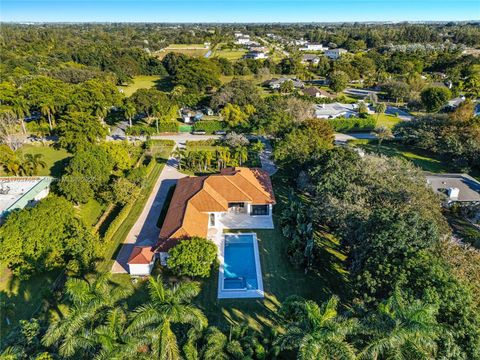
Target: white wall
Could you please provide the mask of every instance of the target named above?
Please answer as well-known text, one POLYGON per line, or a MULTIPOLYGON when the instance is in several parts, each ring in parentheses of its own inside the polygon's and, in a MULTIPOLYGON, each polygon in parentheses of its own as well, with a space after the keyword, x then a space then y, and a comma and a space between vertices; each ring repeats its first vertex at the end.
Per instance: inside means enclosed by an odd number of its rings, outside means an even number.
POLYGON ((151 272, 153 268, 154 262, 153 260, 150 264, 129 264, 129 271, 130 275, 137 276, 141 276, 150 275, 151 272))

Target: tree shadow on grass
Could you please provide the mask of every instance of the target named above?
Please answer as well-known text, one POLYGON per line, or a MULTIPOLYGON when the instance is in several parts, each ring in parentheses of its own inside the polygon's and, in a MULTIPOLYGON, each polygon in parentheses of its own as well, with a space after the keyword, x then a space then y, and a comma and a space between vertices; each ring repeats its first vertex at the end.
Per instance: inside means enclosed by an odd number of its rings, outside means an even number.
POLYGON ((69 162, 72 157, 70 156, 63 159, 55 161, 53 164, 50 168, 50 175, 54 177, 59 178, 63 175, 65 171, 65 167, 67 166, 69 162))
POLYGON ((172 91, 174 87, 174 85, 172 82, 171 78, 168 76, 164 77, 163 77, 154 81, 154 85, 156 89, 161 91, 168 92, 172 91))

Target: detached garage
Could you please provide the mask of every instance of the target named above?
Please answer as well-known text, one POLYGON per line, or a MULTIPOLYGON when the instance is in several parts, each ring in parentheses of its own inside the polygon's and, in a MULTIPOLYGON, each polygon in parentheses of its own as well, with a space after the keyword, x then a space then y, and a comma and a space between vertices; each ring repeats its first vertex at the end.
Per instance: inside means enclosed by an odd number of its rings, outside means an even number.
POLYGON ((150 275, 154 265, 155 261, 155 254, 152 250, 152 246, 135 246, 132 252, 128 261, 129 271, 130 275, 135 276, 143 276, 150 275))

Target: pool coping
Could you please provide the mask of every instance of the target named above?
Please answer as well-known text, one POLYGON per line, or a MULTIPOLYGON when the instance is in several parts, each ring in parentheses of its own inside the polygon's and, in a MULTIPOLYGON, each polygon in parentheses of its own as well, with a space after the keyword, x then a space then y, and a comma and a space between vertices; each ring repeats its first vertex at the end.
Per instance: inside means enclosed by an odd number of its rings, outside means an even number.
POLYGON ((219 248, 220 252, 219 258, 220 262, 218 282, 218 293, 217 298, 220 299, 251 298, 264 298, 264 292, 262 272, 259 253, 257 234, 252 232, 251 233, 238 232, 236 233, 223 233, 221 237, 221 243, 219 248), (252 290, 224 290, 222 286, 224 282, 224 262, 225 240, 225 235, 252 235, 254 240, 253 242, 254 256, 256 269, 257 281, 258 289, 252 290))

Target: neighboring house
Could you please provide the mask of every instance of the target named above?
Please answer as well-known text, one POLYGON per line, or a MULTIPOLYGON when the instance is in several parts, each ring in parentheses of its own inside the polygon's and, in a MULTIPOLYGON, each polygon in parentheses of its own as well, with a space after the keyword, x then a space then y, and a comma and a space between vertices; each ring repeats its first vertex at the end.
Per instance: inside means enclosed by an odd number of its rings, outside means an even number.
POLYGON ((302 88, 304 87, 304 83, 296 78, 291 78, 284 77, 280 78, 274 78, 267 82, 267 85, 272 89, 279 89, 281 85, 282 84, 287 81, 292 81, 295 88, 302 88))
POLYGON ((314 65, 316 65, 318 64, 320 60, 319 56, 312 54, 304 54, 302 58, 302 63, 306 63, 314 65))
POLYGON ((432 174, 426 176, 428 185, 433 189, 433 191, 444 196, 445 198, 445 206, 449 206, 455 203, 463 205, 476 205, 480 204, 480 182, 467 174, 432 174))
POLYGON ((184 123, 189 124, 193 123, 202 119, 204 115, 205 114, 201 111, 195 111, 191 109, 185 108, 184 107, 181 111, 181 117, 184 123))
POLYGON ((344 117, 346 118, 358 116, 358 111, 357 113, 358 105, 356 104, 343 104, 336 102, 338 103, 325 104, 315 105, 315 114, 316 118, 325 119, 331 119, 340 117, 344 117))
POLYGON ((244 55, 244 58, 249 59, 256 59, 254 60, 262 59, 266 59, 267 57, 266 53, 259 51, 250 51, 244 55))
POLYGON ((236 39, 235 43, 241 45, 246 45, 251 43, 250 36, 248 35, 243 35, 241 36, 236 38, 236 39))
POLYGON ((178 241, 196 236, 208 238, 217 234, 222 234, 224 229, 259 228, 273 228, 272 213, 272 206, 276 203, 270 178, 267 172, 261 169, 253 168, 236 167, 223 169, 219 174, 195 177, 188 177, 178 180, 170 205, 163 224, 155 251, 160 253, 160 257, 165 257, 167 251, 176 245, 178 241))
POLYGON ((129 267, 129 274, 133 276, 143 276, 150 275, 154 265, 155 261, 155 253, 151 246, 135 246, 132 251, 127 263, 129 267))
POLYGON ((444 109, 448 111, 452 111, 454 110, 461 104, 466 100, 465 96, 461 96, 456 98, 455 98, 448 101, 444 108, 444 109))
POLYGON ((303 94, 309 96, 317 98, 334 98, 335 96, 331 94, 324 90, 316 88, 317 87, 310 87, 302 90, 303 94))
POLYGON ((323 45, 321 44, 306 44, 306 45, 298 50, 303 51, 323 51, 327 49, 328 48, 323 47, 323 45))
POLYGON ((336 48, 338 49, 329 49, 325 51, 325 55, 329 58, 335 60, 341 57, 342 55, 347 53, 347 50, 340 48, 336 48))
POLYGON ((299 46, 306 45, 308 42, 307 41, 303 39, 298 39, 300 40, 294 40, 289 43, 292 45, 299 46))
POLYGON ((49 177, 0 177, 0 221, 6 217, 11 211, 24 208, 35 204, 40 200, 46 197, 49 193, 49 188, 53 178, 49 177))

